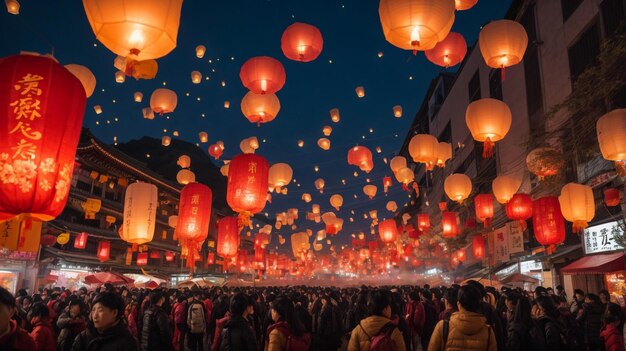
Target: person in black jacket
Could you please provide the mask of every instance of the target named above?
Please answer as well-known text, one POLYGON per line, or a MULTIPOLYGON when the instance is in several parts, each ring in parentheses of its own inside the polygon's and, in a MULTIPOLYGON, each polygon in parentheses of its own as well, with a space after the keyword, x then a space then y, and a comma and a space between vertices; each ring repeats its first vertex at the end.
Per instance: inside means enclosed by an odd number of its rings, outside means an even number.
POLYGON ((598 296, 594 294, 588 293, 585 298, 582 310, 576 318, 576 322, 581 326, 584 332, 584 341, 588 351, 603 350, 603 344, 600 338, 600 333, 602 326, 602 322, 604 311, 605 311, 598 296))
POLYGON ((559 321, 560 314, 552 298, 545 296, 538 296, 536 299, 535 317, 536 325, 536 330, 533 331, 533 349, 537 351, 549 350, 552 351, 560 351, 565 349, 565 345, 561 336, 565 328, 559 321))
POLYGON ((172 337, 169 326, 169 320, 167 314, 162 307, 166 299, 166 295, 160 290, 154 290, 150 295, 150 305, 146 310, 143 316, 142 330, 140 344, 141 351, 169 351, 173 350, 172 337))
POLYGON ((231 314, 231 318, 225 323, 220 339, 221 341, 219 350, 224 351, 257 351, 257 343, 254 330, 248 322, 247 318, 254 308, 249 299, 243 293, 239 292, 231 297, 229 310, 231 314))
POLYGON ((507 326, 507 336, 506 349, 509 351, 513 351, 532 350, 532 341, 530 332, 533 326, 533 322, 531 316, 531 306, 528 298, 517 295, 511 295, 517 297, 512 317, 507 326))
POLYGON ((91 319, 86 329, 76 337, 72 346, 72 351, 138 351, 137 343, 124 322, 124 303, 122 297, 113 292, 106 292, 100 294, 94 299, 91 314, 91 319))
POLYGON ((59 328, 60 332, 57 339, 57 349, 60 351, 69 351, 71 348, 75 337, 86 328, 86 319, 83 314, 83 304, 81 300, 77 298, 70 299, 69 305, 63 313, 61 313, 57 320, 57 327, 59 328))

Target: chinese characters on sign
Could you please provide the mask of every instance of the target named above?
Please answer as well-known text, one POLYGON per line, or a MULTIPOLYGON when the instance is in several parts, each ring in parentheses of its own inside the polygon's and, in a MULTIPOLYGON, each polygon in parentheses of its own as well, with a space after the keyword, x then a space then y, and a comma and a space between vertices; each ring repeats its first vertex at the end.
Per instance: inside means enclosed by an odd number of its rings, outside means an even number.
POLYGON ((602 224, 585 229, 582 238, 584 250, 585 254, 589 254, 619 250, 623 250, 624 248, 614 240, 614 231, 623 232, 617 222, 611 222, 602 224))

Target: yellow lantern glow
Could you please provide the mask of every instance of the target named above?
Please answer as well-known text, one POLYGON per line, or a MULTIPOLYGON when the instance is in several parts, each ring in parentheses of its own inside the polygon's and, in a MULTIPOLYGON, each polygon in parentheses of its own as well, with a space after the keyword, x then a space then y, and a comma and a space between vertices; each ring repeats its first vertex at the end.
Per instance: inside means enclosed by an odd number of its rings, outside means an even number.
POLYGON ((206 50, 206 47, 203 45, 198 45, 195 50, 197 58, 203 58, 205 54, 206 50))
POLYGON ((202 80, 202 76, 201 72, 197 71, 192 71, 191 74, 191 80, 193 84, 200 84, 202 80))
POLYGON ((20 5, 18 1, 16 0, 5 0, 5 4, 7 8, 8 13, 15 15, 18 15, 19 13, 20 5))
POLYGON ((472 188, 472 183, 469 177, 462 173, 455 173, 450 175, 445 179, 444 184, 444 190, 448 197, 453 200, 461 203, 471 194, 472 188))
POLYGON ((331 143, 329 139, 325 138, 320 138, 317 143, 320 148, 326 151, 330 149, 331 143))
POLYGON ((410 141, 408 149, 411 156, 414 162, 424 163, 427 169, 432 169, 433 165, 437 162, 438 158, 438 154, 439 144, 436 137, 428 134, 418 134, 414 136, 410 141))
POLYGON ((330 203, 338 212, 343 204, 343 198, 342 196, 338 194, 335 194, 330 197, 330 203))
POLYGON ((135 92, 134 95, 134 101, 139 103, 142 102, 143 96, 144 95, 140 92, 135 92))
POLYGON ((241 102, 241 110, 245 117, 252 123, 260 124, 269 122, 275 119, 280 110, 280 103, 278 97, 274 94, 267 93, 265 94, 256 94, 250 91, 244 97, 241 102))
POLYGON ((494 142, 498 141, 504 138, 508 132, 510 128, 512 120, 512 115, 508 105, 500 100, 489 98, 483 98, 470 103, 466 110, 466 123, 474 139, 480 142, 484 142, 483 157, 488 158, 493 155, 493 150, 494 142))
POLYGON ((120 83, 120 84, 125 82, 125 73, 121 71, 117 71, 115 74, 115 79, 116 83, 120 83))
POLYGON ((502 204, 506 203, 516 194, 518 190, 521 185, 522 179, 518 177, 511 175, 500 175, 495 178, 492 183, 492 189, 495 197, 498 202, 502 204))
POLYGON ((329 113, 330 113, 331 120, 335 123, 338 123, 340 120, 340 113, 338 108, 335 108, 331 109, 329 113))
POLYGON ((601 153, 606 160, 617 161, 626 160, 626 109, 616 109, 600 117, 596 123, 597 137, 601 153))
POLYGON ((377 192, 377 187, 374 185, 368 184, 363 187, 363 191, 365 195, 366 195, 371 199, 373 199, 375 196, 377 192))
POLYGON ((295 258, 300 258, 310 249, 310 245, 308 241, 308 235, 304 232, 299 232, 291 235, 292 252, 295 258))
POLYGON ((510 20, 503 19, 491 22, 483 27, 479 34, 479 45, 481 53, 487 65, 493 68, 505 68, 519 63, 523 58, 528 42, 528 37, 524 28, 520 23, 510 20))
POLYGON ((100 105, 94 105, 94 110, 96 114, 100 114, 102 113, 102 109, 100 105))
POLYGON ((450 143, 443 142, 439 142, 438 147, 437 156, 437 160, 436 164, 440 167, 444 167, 447 160, 451 159, 452 155, 452 147, 450 143))
POLYGON ((397 181, 403 184, 407 185, 412 182, 414 181, 414 173, 411 169, 404 167, 405 168, 401 168, 396 172, 394 174, 395 176, 397 181))
POLYGON ((207 143, 208 141, 208 134, 205 132, 203 131, 198 134, 199 135, 199 139, 201 143, 207 143))
POLYGON ((92 95, 96 85, 96 79, 92 72, 86 67, 81 65, 73 64, 69 64, 64 67, 80 80, 85 90, 86 96, 88 99, 92 95))
POLYGON ((403 113, 402 106, 398 105, 394 105, 396 106, 393 106, 393 111, 394 117, 398 118, 402 117, 402 111, 403 113))
POLYGON ((324 126, 322 131, 323 131, 324 136, 330 136, 332 132, 332 128, 329 126, 324 126))
POLYGON ((177 162, 177 166, 178 165, 182 168, 189 168, 191 163, 191 158, 187 155, 182 155, 178 158, 177 162))
POLYGON ((293 171, 291 167, 286 163, 278 163, 273 165, 269 169, 269 173, 268 180, 270 187, 275 187, 277 193, 281 191, 280 188, 288 185, 291 181, 293 175, 293 171))
POLYGON ((158 190, 155 185, 141 182, 129 184, 126 190, 125 195, 123 224, 120 233, 122 239, 129 243, 141 245, 152 241, 154 233, 156 220, 156 213, 158 206, 158 190))
POLYGON ((150 119, 150 120, 154 119, 154 111, 149 107, 147 107, 142 109, 142 114, 144 119, 150 119))
POLYGON ((230 107, 230 102, 228 101, 224 101, 224 108, 229 109, 230 107))
POLYGON ((355 90, 356 94, 358 98, 363 98, 365 95, 364 87, 362 86, 358 86, 355 90))
POLYGON ((169 146, 171 143, 171 137, 167 136, 163 136, 162 139, 162 146, 169 146))
POLYGON ((304 141, 302 140, 298 140, 297 143, 298 147, 303 147, 304 145, 304 141))
POLYGON ((390 163, 390 167, 392 171, 392 172, 397 173, 399 170, 407 167, 407 161, 405 157, 401 156, 396 156, 391 159, 390 163))
POLYGON ((397 211, 398 207, 395 201, 389 201, 386 205, 386 209, 391 212, 393 213, 397 211))
POLYGON ((323 188, 324 190, 325 183, 324 179, 320 178, 314 182, 316 189, 320 191, 320 193, 323 193, 323 188))
POLYGON ((302 200, 306 202, 307 203, 311 202, 312 200, 312 198, 310 194, 308 193, 304 193, 302 196, 302 200))
POLYGON ((177 174, 176 178, 178 183, 182 185, 184 185, 195 182, 195 174, 191 171, 188 169, 181 169, 177 174))
POLYGON ((177 105, 177 96, 175 92, 168 89, 161 88, 155 90, 152 94, 150 100, 150 106, 153 112, 161 114, 170 113, 174 111, 177 105))
POLYGON ((593 191, 590 186, 574 183, 568 183, 561 189, 561 193, 558 199, 563 217, 568 221, 573 222, 572 230, 575 232, 579 232, 588 226, 588 223, 595 217, 595 205, 593 191))

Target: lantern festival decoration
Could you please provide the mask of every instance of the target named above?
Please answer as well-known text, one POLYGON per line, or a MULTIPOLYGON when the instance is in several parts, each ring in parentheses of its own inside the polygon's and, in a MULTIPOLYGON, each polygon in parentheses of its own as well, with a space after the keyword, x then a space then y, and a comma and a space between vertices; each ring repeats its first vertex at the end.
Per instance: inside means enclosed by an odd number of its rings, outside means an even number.
POLYGON ((466 249, 464 248, 462 248, 456 251, 456 257, 459 262, 462 263, 465 261, 466 257, 466 249))
POLYGON ((169 252, 166 252, 164 256, 165 256, 165 261, 169 263, 173 262, 175 257, 175 253, 173 252, 167 251, 169 252))
POLYGON ((222 142, 222 144, 218 143, 214 143, 216 144, 211 144, 208 149, 209 155, 210 155, 216 160, 218 160, 222 155, 224 151, 224 147, 222 142))
POLYGON ((243 85, 251 91, 256 94, 276 93, 284 86, 286 79, 285 69, 279 61, 273 58, 265 56, 259 56, 248 59, 242 66, 240 72, 240 78, 243 85))
POLYGON ((343 204, 343 198, 342 196, 338 194, 335 194, 331 196, 329 201, 330 201, 331 206, 333 206, 338 212, 343 204))
POLYGON ((466 110, 466 123, 475 141, 484 142, 483 151, 483 158, 489 158, 493 156, 493 150, 495 142, 503 139, 509 131, 512 121, 512 114, 510 109, 507 104, 500 100, 489 98, 483 98, 470 103, 466 110))
POLYGON ((182 185, 186 185, 195 182, 195 173, 191 171, 188 169, 182 169, 178 171, 176 178, 178 183, 182 185))
POLYGON ((140 61, 159 58, 165 56, 176 47, 176 43, 182 5, 183 0, 143 1, 118 1, 96 0, 84 0, 83 5, 89 22, 97 40, 114 53, 118 55, 140 61))
POLYGON ((459 221, 458 216, 456 212, 452 212, 444 211, 442 214, 442 234, 444 238, 451 238, 456 237, 459 233, 459 221))
POLYGON ((548 147, 538 147, 529 152, 526 158, 526 164, 529 171, 537 176, 541 181, 546 177, 557 175, 560 170, 566 164, 562 154, 554 148, 548 147))
POLYGON ((448 35, 455 19, 455 0, 380 0, 379 5, 379 15, 385 39, 393 45, 405 50, 411 50, 415 54, 418 50, 422 51, 431 49, 448 35))
POLYGON ((326 136, 330 136, 332 132, 332 127, 328 126, 324 126, 322 130, 322 131, 325 137, 326 136))
POLYGON ((615 162, 617 171, 621 176, 626 175, 626 169, 624 160, 626 160, 626 109, 615 109, 600 117, 596 122, 597 138, 602 156, 607 160, 615 162))
POLYGON ((316 189, 320 191, 320 194, 323 194, 323 190, 325 185, 325 183, 324 179, 320 178, 314 182, 316 189))
POLYGON ((225 217, 219 220, 218 225, 217 252, 218 255, 225 258, 230 258, 235 256, 239 247, 240 238, 239 234, 240 230, 238 226, 238 221, 237 217, 230 217, 225 217))
POLYGON ((479 234, 480 235, 475 235, 472 239, 472 252, 475 259, 484 259, 485 257, 485 241, 483 235, 479 234))
POLYGON ((393 181, 391 177, 387 176, 385 176, 382 181, 383 183, 383 188, 385 193, 387 193, 390 186, 391 187, 393 185, 393 181))
POLYGON ((411 169, 405 167, 398 170, 395 174, 396 180, 399 182, 403 184, 403 187, 406 191, 408 188, 408 184, 412 182, 413 182, 415 174, 414 173, 411 169))
POLYGON ((452 200, 461 203, 471 194, 472 188, 472 183, 469 177, 462 173, 455 173, 450 175, 445 179, 444 184, 444 190, 448 197, 452 200))
POLYGON ((207 143, 208 141, 208 133, 203 131, 201 133, 200 131, 198 135, 199 137, 199 141, 202 143, 207 143))
POLYGON ((110 257, 110 241, 101 240, 98 244, 96 255, 100 262, 106 262, 110 257))
POLYGON ((275 188, 277 193, 281 192, 281 188, 287 185, 290 183, 293 176, 293 171, 291 167, 286 163, 278 163, 273 165, 269 169, 269 179, 268 177, 269 186, 275 188))
POLYGON ((429 61, 439 66, 447 68, 454 66, 462 62, 467 52, 467 44, 464 38, 460 33, 450 32, 443 41, 438 42, 432 49, 425 51, 425 55, 429 61))
POLYGON ((529 195, 520 193, 515 193, 511 198, 505 205, 505 209, 508 219, 515 220, 519 221, 522 229, 525 230, 527 226, 526 221, 533 216, 533 203, 532 199, 529 195))
POLYGON ((380 238, 383 243, 391 243, 395 241, 398 235, 398 231, 396 223, 394 219, 388 219, 379 223, 378 228, 380 238))
POLYGON ((331 145, 331 141, 329 139, 325 138, 319 138, 317 143, 320 148, 325 151, 329 150, 331 145))
POLYGON ((71 72, 75 77, 79 79, 83 86, 85 90, 86 96, 88 98, 92 95, 95 89, 96 83, 96 79, 92 72, 86 67, 81 65, 75 64, 69 64, 64 67, 71 72))
POLYGON ((250 90, 244 97, 241 102, 241 110, 244 116, 252 123, 257 123, 257 125, 269 122, 275 119, 280 110, 281 105, 277 96, 272 93, 260 94, 256 94, 250 90))
POLYGON ((504 79, 504 68, 515 65, 521 62, 528 44, 528 37, 524 28, 520 23, 510 20, 503 19, 490 22, 489 24, 483 26, 479 34, 479 48, 486 64, 492 68, 503 68, 502 76, 504 79))
POLYGON ((500 175, 495 178, 492 182, 492 189, 496 199, 499 203, 504 204, 508 202, 515 194, 521 185, 522 180, 518 177, 511 175, 500 175))
POLYGON ((191 74, 191 80, 193 84, 200 84, 202 80, 202 76, 201 72, 197 71, 192 71, 191 74))
POLYGON ((560 196, 558 198, 560 206, 561 212, 566 220, 573 223, 572 232, 579 232, 586 228, 595 215, 595 205, 593 191, 591 187, 586 185, 574 183, 569 183, 562 187, 560 196))
POLYGON ((203 45, 198 45, 195 49, 197 59, 198 58, 203 58, 206 52, 206 47, 203 45))
POLYGON ((151 95, 150 100, 150 107, 153 112, 161 114, 161 115, 173 112, 177 105, 177 96, 175 92, 171 90, 163 88, 155 89, 151 95))
POLYGON ((312 25, 304 23, 296 22, 286 28, 281 37, 281 49, 284 55, 289 59, 302 62, 309 62, 315 60, 320 54, 323 48, 323 38, 319 29, 312 25))
POLYGON ((143 93, 142 93, 138 91, 134 93, 133 97, 135 102, 139 103, 142 102, 143 98, 143 93))
POLYGON ((478 0, 455 0, 455 9, 458 11, 462 11, 471 9, 471 8, 477 4, 478 0))
POLYGON ((75 237, 74 244, 74 248, 79 249, 85 249, 87 242, 88 238, 88 234, 84 232, 82 232, 75 237))
POLYGON ((608 188, 604 190, 604 199, 606 206, 612 207, 615 206, 619 205, 621 202, 621 194, 619 190, 615 188, 608 188))
POLYGON ((176 234, 181 242, 201 242, 205 240, 208 234, 210 218, 211 218, 212 192, 208 186, 198 183, 190 183, 181 190, 178 210, 178 214, 176 228, 176 234))
POLYGON ((355 91, 358 98, 363 98, 365 95, 364 87, 363 86, 359 86, 355 88, 355 91))
POLYGON ((493 198, 491 194, 479 194, 474 197, 475 213, 477 218, 484 223, 485 228, 489 227, 491 223, 491 219, 492 219, 494 215, 493 198))
POLYGON ((7 8, 7 12, 14 15, 18 15, 19 14, 20 4, 17 0, 5 0, 5 4, 7 8))
POLYGON ((388 201, 388 203, 386 205, 386 209, 391 212, 394 213, 397 211, 398 207, 396 202, 394 201, 388 201))
POLYGON ((334 108, 329 111, 329 112, 331 119, 334 123, 338 123, 340 120, 340 113, 338 108, 334 108))
POLYGON ((206 260, 207 265, 211 265, 215 264, 215 253, 213 252, 209 252, 207 255, 207 262, 206 260))
POLYGON ((16 55, 0 59, 0 102, 4 107, 0 113, 0 166, 2 170, 0 178, 0 221, 9 219, 16 216, 44 221, 52 220, 61 213, 67 201, 86 101, 85 89, 76 77, 52 58, 30 55, 16 55))
POLYGON ((298 258, 303 259, 305 255, 310 248, 310 244, 308 240, 308 235, 304 232, 299 232, 291 235, 291 240, 292 250, 294 257, 298 259, 298 258))
POLYGON ((421 213, 417 215, 417 222, 418 230, 423 232, 427 232, 430 228, 430 218, 428 214, 426 213, 421 213))
POLYGON ((139 252, 141 253, 137 253, 136 261, 136 265, 141 267, 142 266, 146 266, 148 262, 148 253, 146 252, 139 252))
POLYGON ((163 136, 161 142, 162 146, 168 147, 171 143, 171 137, 169 136, 163 136))
POLYGON ((373 169, 373 164, 372 155, 371 151, 367 148, 363 146, 356 146, 349 149, 347 157, 348 164, 353 165, 359 167, 361 171, 368 173, 373 169))
POLYGON ((377 192, 377 187, 374 185, 370 184, 363 186, 363 191, 365 195, 366 195, 371 199, 373 199, 375 196, 377 192))
POLYGON ((396 118, 401 118, 403 110, 401 105, 396 105, 392 108, 395 119, 396 118))
POLYGON ((412 137, 408 145, 409 152, 414 162, 424 163, 427 170, 431 170, 438 159, 438 154, 439 142, 434 136, 427 134, 417 134, 412 137))
POLYGON ((155 229, 156 215, 158 204, 158 190, 156 186, 152 184, 140 182, 136 182, 129 185, 126 190, 125 195, 123 224, 120 233, 121 238, 125 241, 132 244, 141 245, 152 241, 155 229))
POLYGON ((407 168, 407 161, 405 157, 401 156, 396 156, 391 159, 390 163, 390 167, 392 171, 395 175, 399 170, 403 168, 407 168))
POLYGON ((549 255, 555 251, 555 246, 561 243, 565 240, 565 227, 564 218, 561 212, 559 201, 557 197, 553 196, 547 196, 538 199, 533 202, 533 227, 535 234, 535 238, 540 245, 547 246, 547 251, 549 255))
POLYGON ((265 206, 267 197, 269 169, 269 162, 264 158, 256 154, 240 154, 232 159, 229 165, 227 188, 227 201, 232 210, 239 213, 240 226, 247 226, 251 225, 249 220, 252 215, 261 211, 265 206))

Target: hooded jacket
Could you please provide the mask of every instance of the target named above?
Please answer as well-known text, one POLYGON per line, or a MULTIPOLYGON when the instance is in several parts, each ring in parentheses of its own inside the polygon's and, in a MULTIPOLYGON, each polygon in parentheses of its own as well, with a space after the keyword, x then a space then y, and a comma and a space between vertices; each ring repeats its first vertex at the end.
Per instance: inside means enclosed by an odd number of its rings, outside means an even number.
POLYGON ((442 350, 451 351, 485 351, 483 350, 493 351, 497 351, 497 342, 492 328, 486 324, 486 319, 483 314, 463 310, 451 314, 446 345, 442 345, 444 341, 443 328, 444 321, 440 321, 436 326, 429 343, 428 351, 438 351, 442 350))
POLYGON ((241 315, 233 315, 223 326, 219 348, 220 351, 255 351, 258 349, 254 331, 246 319, 241 315))
POLYGON ((623 335, 617 327, 611 324, 608 324, 601 333, 600 336, 604 343, 606 351, 625 351, 624 339, 623 335))
POLYGON ((143 327, 141 335, 141 351, 168 351, 173 349, 172 341, 172 337, 169 326, 169 320, 165 311, 159 306, 155 305, 151 305, 144 314, 142 323, 143 327))
MULTIPOLYGON (((361 321, 352 331, 348 346, 348 351, 369 351, 371 338, 378 335, 383 326, 392 321, 384 316, 369 316, 361 321)), ((395 346, 393 351, 406 351, 406 346, 402 334, 397 327, 393 331, 391 334, 391 338, 395 346)))
POLYGON ((56 336, 54 331, 51 325, 51 321, 49 318, 45 318, 33 323, 33 330, 30 334, 35 342, 36 346, 36 351, 56 351, 56 336))

